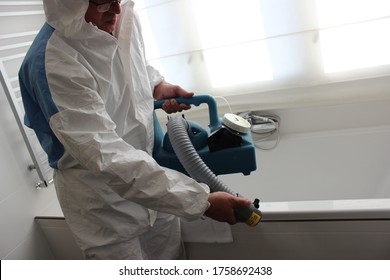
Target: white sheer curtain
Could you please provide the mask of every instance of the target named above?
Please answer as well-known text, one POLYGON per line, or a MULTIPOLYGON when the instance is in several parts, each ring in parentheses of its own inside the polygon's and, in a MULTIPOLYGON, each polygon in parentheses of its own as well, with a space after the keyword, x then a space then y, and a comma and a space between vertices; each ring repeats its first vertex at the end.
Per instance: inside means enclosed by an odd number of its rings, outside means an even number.
MULTIPOLYGON (((319 90, 312 88, 335 84, 341 84, 344 88, 326 94, 332 95, 361 88, 362 81, 375 84, 378 78, 388 82, 390 70, 390 0, 384 0, 182 0, 135 0, 144 30, 148 61, 162 72, 168 81, 179 84, 188 89, 200 93, 230 96, 244 94, 261 94, 281 91, 310 94, 314 97, 319 90), (347 84, 351 89, 344 89, 347 84)), ((386 90, 386 83, 380 91, 386 90)))

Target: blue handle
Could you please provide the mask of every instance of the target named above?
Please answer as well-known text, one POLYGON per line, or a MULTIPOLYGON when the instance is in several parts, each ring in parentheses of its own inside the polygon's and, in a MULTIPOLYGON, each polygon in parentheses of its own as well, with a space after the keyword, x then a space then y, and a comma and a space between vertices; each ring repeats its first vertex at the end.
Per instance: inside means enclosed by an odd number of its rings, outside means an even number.
MULTIPOLYGON (((207 103, 208 105, 209 110, 210 126, 210 131, 212 132, 220 128, 221 126, 220 118, 219 118, 217 109, 217 105, 214 98, 212 96, 208 95, 194 95, 194 96, 190 98, 186 98, 178 97, 180 98, 175 98, 178 103, 189 104, 193 105, 198 106, 203 103, 207 103)), ((154 109, 161 109, 163 104, 166 100, 156 100, 158 101, 154 101, 154 109)))

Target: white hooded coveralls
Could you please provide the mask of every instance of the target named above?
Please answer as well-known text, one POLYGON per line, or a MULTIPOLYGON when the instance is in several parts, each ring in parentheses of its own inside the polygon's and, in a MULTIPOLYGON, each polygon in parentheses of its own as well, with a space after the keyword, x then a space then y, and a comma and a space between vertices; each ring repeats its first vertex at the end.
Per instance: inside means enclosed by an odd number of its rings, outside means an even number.
POLYGON ((177 259, 181 253, 180 225, 177 216, 192 220, 201 217, 209 205, 208 200, 209 189, 181 173, 159 166, 151 156, 153 144, 153 89, 161 80, 161 75, 146 63, 140 27, 133 9, 134 3, 130 1, 122 7, 121 19, 113 35, 109 34, 86 22, 84 16, 89 4, 87 0, 43 0, 47 21, 27 54, 19 74, 20 84, 26 112, 25 124, 34 129, 48 155, 51 166, 55 169, 55 184, 59 200, 67 222, 87 259, 177 259))

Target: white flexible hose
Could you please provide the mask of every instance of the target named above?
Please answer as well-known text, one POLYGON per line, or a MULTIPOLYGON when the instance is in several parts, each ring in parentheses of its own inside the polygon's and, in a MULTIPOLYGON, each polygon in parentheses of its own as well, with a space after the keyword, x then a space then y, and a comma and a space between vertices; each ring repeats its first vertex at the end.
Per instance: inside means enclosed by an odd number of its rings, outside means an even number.
POLYGON ((188 125, 186 120, 181 117, 173 117, 168 120, 167 129, 169 138, 176 155, 186 171, 192 178, 199 182, 207 184, 212 192, 222 191, 234 195, 238 195, 225 185, 208 167, 203 161, 193 146, 188 135, 188 125))

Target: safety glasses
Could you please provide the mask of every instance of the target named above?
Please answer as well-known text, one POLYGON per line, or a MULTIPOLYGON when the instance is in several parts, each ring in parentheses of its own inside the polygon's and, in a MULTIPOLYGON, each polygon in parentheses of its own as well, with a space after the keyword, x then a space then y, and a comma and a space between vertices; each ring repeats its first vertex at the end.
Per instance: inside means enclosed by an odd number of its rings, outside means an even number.
POLYGON ((121 0, 117 0, 103 1, 105 0, 99 1, 92 1, 90 0, 89 3, 94 4, 96 7, 98 12, 103 13, 111 9, 112 6, 117 3, 120 4, 121 4, 121 0))

